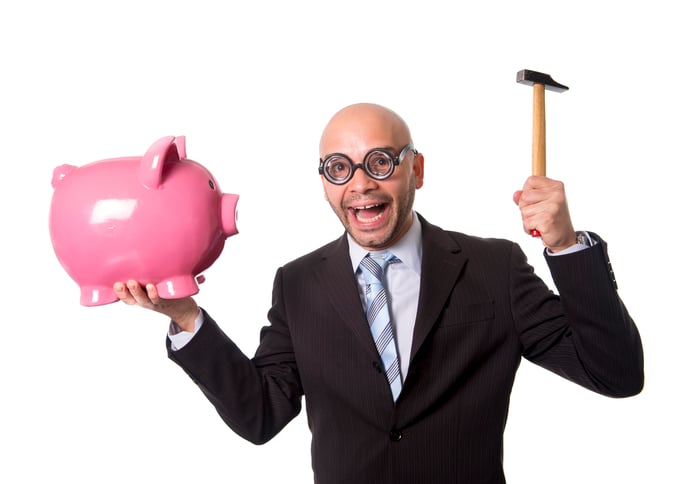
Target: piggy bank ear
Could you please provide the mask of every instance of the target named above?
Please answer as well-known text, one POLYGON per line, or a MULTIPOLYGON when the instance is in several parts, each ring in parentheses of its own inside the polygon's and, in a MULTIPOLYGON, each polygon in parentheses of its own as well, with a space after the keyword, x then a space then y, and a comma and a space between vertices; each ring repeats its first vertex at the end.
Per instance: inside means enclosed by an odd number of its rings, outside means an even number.
POLYGON ((185 159, 187 158, 186 149, 185 137, 183 136, 179 136, 175 138, 175 144, 177 148, 178 155, 180 160, 185 159))
MULTIPOLYGON (((168 162, 178 161, 180 159, 178 145, 173 143, 176 138, 172 136, 167 136, 156 141, 148 150, 142 158, 139 173, 139 179, 142 184, 148 188, 156 188, 160 186, 162 179, 163 166, 168 162)), ((184 140, 182 143, 184 150, 184 140)))
POLYGON ((61 180, 74 171, 78 169, 77 167, 72 165, 65 164, 60 166, 59 166, 54 169, 51 183, 53 188, 57 187, 61 180))

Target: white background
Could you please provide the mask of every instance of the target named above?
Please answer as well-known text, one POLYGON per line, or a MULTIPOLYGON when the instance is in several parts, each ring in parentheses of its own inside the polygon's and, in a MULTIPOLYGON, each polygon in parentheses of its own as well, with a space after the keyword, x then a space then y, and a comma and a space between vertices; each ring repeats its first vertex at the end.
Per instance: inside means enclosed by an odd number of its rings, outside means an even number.
POLYGON ((268 309, 273 272, 280 265, 340 235, 341 227, 324 201, 316 170, 318 137, 328 118, 339 108, 358 101, 378 102, 397 110, 411 126, 416 147, 425 154, 426 186, 417 193, 416 209, 437 225, 474 234, 509 238, 520 243, 543 278, 549 281, 539 242, 524 234, 511 195, 529 175, 532 89, 515 83, 516 72, 525 68, 546 72, 571 89, 564 94, 547 93, 548 176, 565 181, 576 228, 597 231, 607 240, 623 299, 638 323, 645 347, 647 383, 642 395, 621 401, 595 395, 524 361, 515 384, 505 439, 505 469, 510 483, 699 482, 694 463, 698 453, 697 244, 694 188, 698 158, 698 28, 691 1, 498 2, 394 1, 243 2, 183 1, 56 2, 27 0, 0 6, 0 85, 2 304, 0 431, 0 481, 9 483, 240 482, 310 481, 309 434, 303 413, 266 446, 255 447, 231 433, 185 374, 164 356, 166 323, 160 315, 118 304, 86 309, 78 304, 78 288, 57 263, 48 233, 52 168, 64 163, 81 165, 104 158, 142 155, 154 140, 167 135, 186 135, 189 157, 207 166, 226 192, 239 194, 239 235, 230 238, 197 297, 248 355, 252 355, 268 309))

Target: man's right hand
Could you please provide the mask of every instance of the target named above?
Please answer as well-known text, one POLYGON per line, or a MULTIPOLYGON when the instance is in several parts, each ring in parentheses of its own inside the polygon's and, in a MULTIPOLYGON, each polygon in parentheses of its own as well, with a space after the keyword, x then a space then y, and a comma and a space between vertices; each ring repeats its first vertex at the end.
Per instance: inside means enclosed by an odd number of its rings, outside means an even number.
POLYGON ((178 299, 164 299, 159 296, 155 285, 151 284, 147 284, 145 290, 136 280, 130 280, 126 282, 116 282, 113 287, 114 292, 119 299, 126 304, 131 305, 135 305, 158 312, 167 316, 183 331, 193 332, 195 328, 195 320, 199 313, 199 307, 193 298, 189 297, 178 299))

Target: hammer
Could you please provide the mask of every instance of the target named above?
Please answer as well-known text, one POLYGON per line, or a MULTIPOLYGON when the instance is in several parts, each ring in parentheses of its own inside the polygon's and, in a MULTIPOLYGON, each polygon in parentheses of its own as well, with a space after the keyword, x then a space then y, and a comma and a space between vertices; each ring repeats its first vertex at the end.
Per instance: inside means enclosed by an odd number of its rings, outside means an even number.
MULTIPOLYGON (((533 104, 532 159, 532 175, 537 176, 546 176, 546 133, 545 110, 545 89, 557 92, 563 92, 569 89, 568 87, 558 83, 548 74, 530 70, 522 70, 517 73, 516 80, 518 83, 533 86, 533 104)), ((533 237, 540 236, 540 232, 535 229, 530 232, 533 237)))

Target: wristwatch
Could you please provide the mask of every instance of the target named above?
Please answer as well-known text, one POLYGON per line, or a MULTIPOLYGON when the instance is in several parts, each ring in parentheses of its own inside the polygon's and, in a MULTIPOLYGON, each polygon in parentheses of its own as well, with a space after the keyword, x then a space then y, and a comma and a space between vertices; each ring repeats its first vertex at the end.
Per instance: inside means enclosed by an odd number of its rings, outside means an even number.
POLYGON ((594 245, 592 240, 588 232, 582 231, 576 231, 576 243, 579 244, 583 245, 587 247, 590 247, 594 245))

